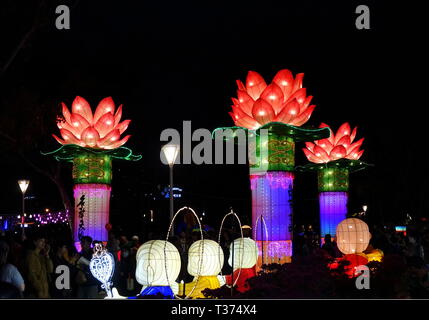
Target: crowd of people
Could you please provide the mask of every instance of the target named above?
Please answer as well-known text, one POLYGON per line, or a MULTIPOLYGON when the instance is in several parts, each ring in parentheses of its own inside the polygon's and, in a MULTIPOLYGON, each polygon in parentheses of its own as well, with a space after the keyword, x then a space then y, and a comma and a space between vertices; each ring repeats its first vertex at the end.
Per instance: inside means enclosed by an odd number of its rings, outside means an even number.
MULTIPOLYGON (((20 233, 4 233, 0 238, 0 298, 58 298, 62 299, 77 298, 84 299, 105 297, 99 281, 94 278, 89 269, 89 263, 93 254, 93 247, 97 240, 87 236, 81 237, 79 252, 72 240, 60 236, 65 230, 57 230, 56 232, 34 233, 23 239, 20 233)), ((380 228, 375 227, 372 231, 370 247, 382 250, 386 256, 393 255, 403 259, 403 265, 408 276, 407 283, 409 290, 418 292, 418 296, 425 296, 429 290, 429 228, 413 228, 406 235, 384 227, 380 228)), ((112 282, 122 296, 134 296, 140 292, 142 286, 135 280, 136 254, 139 246, 146 241, 154 239, 161 239, 165 236, 151 232, 146 235, 136 235, 130 236, 111 229, 106 247, 115 259, 115 269, 112 282)), ((182 270, 177 281, 191 282, 193 278, 186 271, 188 249, 193 242, 200 239, 200 231, 193 220, 189 216, 176 226, 176 232, 168 239, 178 248, 182 261, 182 270)), ((322 244, 319 235, 310 228, 304 228, 302 232, 296 235, 294 241, 294 256, 310 256, 320 249, 333 258, 342 256, 335 243, 328 234, 322 244)), ((242 234, 237 230, 225 228, 221 234, 221 247, 227 252, 231 242, 242 234)), ((203 231, 206 239, 218 240, 218 231, 206 226, 203 231)), ((228 254, 225 254, 225 261, 222 273, 229 274, 232 270, 227 262, 228 254)), ((244 228, 244 236, 251 236, 251 230, 244 228)))

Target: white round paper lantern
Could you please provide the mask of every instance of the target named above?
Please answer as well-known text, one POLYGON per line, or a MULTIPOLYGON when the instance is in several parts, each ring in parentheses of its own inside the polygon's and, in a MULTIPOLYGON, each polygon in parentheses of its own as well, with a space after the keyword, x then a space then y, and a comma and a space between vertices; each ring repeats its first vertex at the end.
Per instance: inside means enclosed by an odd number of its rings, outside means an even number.
POLYGON ((193 276, 214 276, 218 275, 221 270, 223 266, 224 260, 224 256, 222 248, 220 247, 218 243, 212 240, 198 240, 191 245, 188 252, 188 273, 193 276), (202 263, 200 273, 198 271, 202 258, 202 263))
POLYGON ((230 253, 228 261, 229 265, 232 266, 232 254, 234 251, 234 264, 233 268, 234 270, 242 268, 250 268, 254 267, 257 261, 258 255, 258 249, 255 241, 249 238, 238 238, 233 241, 229 247, 230 253), (234 250, 231 248, 234 247, 234 250))
POLYGON ((176 281, 181 269, 181 260, 180 255, 176 247, 168 241, 160 240, 151 240, 140 246, 136 255, 137 262, 136 273, 136 279, 142 286, 168 286, 176 281))
POLYGON ((338 249, 345 254, 355 254, 363 252, 368 246, 371 236, 368 226, 365 222, 359 219, 354 218, 350 218, 344 220, 339 223, 336 230, 337 242, 338 249))

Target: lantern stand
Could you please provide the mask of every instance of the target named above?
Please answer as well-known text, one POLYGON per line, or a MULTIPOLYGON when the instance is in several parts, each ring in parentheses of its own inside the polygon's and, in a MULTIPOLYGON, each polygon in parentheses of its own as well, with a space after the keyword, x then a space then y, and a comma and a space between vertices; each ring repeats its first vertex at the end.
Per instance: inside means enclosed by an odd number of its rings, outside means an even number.
MULTIPOLYGON (((221 249, 220 241, 221 237, 222 230, 225 219, 230 215, 233 215, 237 220, 239 224, 240 228, 241 238, 243 242, 244 237, 243 235, 241 222, 239 218, 235 212, 231 209, 231 211, 223 217, 219 231, 218 238, 219 249, 217 250, 221 249)), ((244 254, 244 249, 241 257, 241 261, 238 275, 234 282, 234 280, 233 276, 234 272, 234 255, 232 255, 232 276, 231 295, 232 297, 233 288, 236 284, 240 276, 241 272, 244 254)), ((232 252, 234 252, 234 244, 232 240, 232 252)), ((221 269, 221 276, 223 276, 222 271, 221 269)))
MULTIPOLYGON (((167 242, 171 231, 172 227, 177 216, 183 210, 190 210, 196 218, 198 222, 200 229, 200 234, 201 240, 204 240, 203 234, 202 231, 202 227, 200 222, 198 216, 192 208, 188 207, 184 207, 180 208, 175 214, 171 220, 170 223, 168 231, 167 230, 166 240, 167 242)), ((195 282, 195 284, 192 289, 188 295, 186 295, 185 289, 185 285, 183 288, 183 294, 185 297, 183 298, 178 295, 175 294, 175 297, 179 299, 188 299, 192 294, 197 286, 199 277, 200 277, 203 260, 204 248, 204 241, 203 242, 201 248, 201 252, 198 267, 198 273, 197 278, 195 282)), ((168 277, 166 259, 166 241, 164 247, 165 266, 167 281, 170 287, 171 287, 171 283, 169 278, 168 277)))

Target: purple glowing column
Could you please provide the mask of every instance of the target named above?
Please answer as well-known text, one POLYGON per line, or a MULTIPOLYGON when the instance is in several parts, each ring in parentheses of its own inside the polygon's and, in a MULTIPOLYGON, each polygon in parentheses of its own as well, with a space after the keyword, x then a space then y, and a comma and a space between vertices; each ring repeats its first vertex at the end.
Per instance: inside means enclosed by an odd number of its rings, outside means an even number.
POLYGON ((328 167, 318 170, 318 176, 319 202, 320 212, 320 222, 321 238, 324 239, 325 235, 329 234, 334 238, 336 234, 336 228, 339 223, 346 218, 347 212, 348 193, 349 181, 349 171, 345 168, 337 168, 328 167))
POLYGON ((104 184, 78 184, 74 186, 74 195, 76 206, 74 225, 74 237, 76 242, 82 236, 90 236, 93 240, 104 241, 108 241, 108 232, 105 227, 109 220, 110 197, 111 191, 111 186, 104 184))
MULTIPOLYGON (((292 198, 293 182, 294 176, 292 172, 282 171, 274 171, 259 175, 250 175, 252 195, 252 224, 257 231, 255 236, 260 252, 260 260, 262 260, 261 252, 264 251, 264 263, 285 263, 291 261, 293 232, 292 215, 293 211, 292 206, 292 198), (266 226, 265 231, 261 220, 257 218, 263 216, 266 226)), ((261 261, 257 265, 261 265, 261 261)))
POLYGON ((330 234, 334 238, 336 234, 336 228, 339 223, 346 218, 347 212, 347 208, 348 196, 347 192, 339 192, 323 192, 319 193, 320 219, 321 237, 324 238, 326 234, 330 234))

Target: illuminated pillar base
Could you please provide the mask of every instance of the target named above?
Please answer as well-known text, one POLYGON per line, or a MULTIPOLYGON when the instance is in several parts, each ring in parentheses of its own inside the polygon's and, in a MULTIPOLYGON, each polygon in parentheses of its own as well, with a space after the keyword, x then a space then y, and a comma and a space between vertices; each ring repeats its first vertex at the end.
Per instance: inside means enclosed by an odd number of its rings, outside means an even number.
POLYGON ((259 258, 257 268, 259 269, 262 263, 262 248, 260 242, 264 241, 264 263, 280 263, 291 262, 292 252, 293 225, 292 222, 292 207, 293 173, 284 171, 274 171, 263 174, 258 174, 250 175, 252 195, 252 223, 255 234, 255 238, 259 247, 259 258), (261 220, 260 216, 264 217, 261 220))
POLYGON ((348 193, 346 192, 336 191, 338 192, 320 192, 319 195, 320 219, 320 226, 321 236, 324 240, 326 234, 330 234, 332 238, 336 237, 336 227, 342 220, 346 219, 347 211, 348 193))
POLYGON ((287 240, 285 241, 256 241, 258 248, 259 255, 258 256, 257 269, 259 270, 261 265, 264 264, 278 263, 279 264, 287 263, 291 263, 292 251, 292 240, 287 240), (263 248, 261 247, 263 243, 263 248))
POLYGON ((75 209, 74 230, 74 240, 78 242, 81 236, 90 236, 93 240, 104 241, 108 241, 108 232, 105 227, 109 220, 110 197, 111 191, 111 186, 106 184, 78 184, 74 186, 75 209), (79 209, 83 207, 83 212, 79 209))

